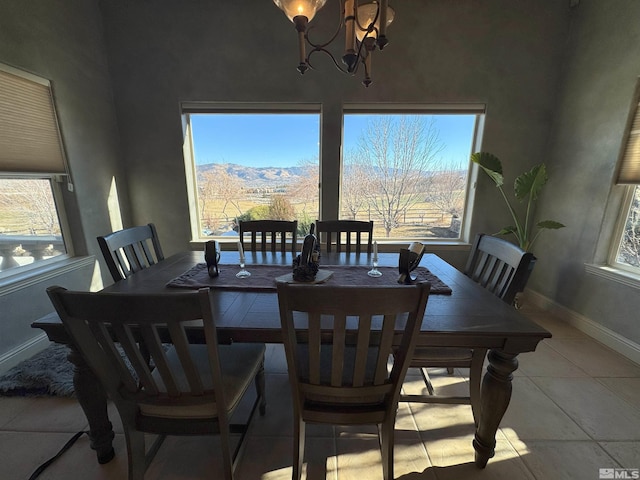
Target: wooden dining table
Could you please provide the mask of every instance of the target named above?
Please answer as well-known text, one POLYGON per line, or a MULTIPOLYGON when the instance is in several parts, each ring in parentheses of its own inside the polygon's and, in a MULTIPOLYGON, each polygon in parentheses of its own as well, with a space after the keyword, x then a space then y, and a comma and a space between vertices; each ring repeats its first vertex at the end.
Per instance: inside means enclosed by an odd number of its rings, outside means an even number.
MULTIPOLYGON (((476 466, 484 468, 495 452, 497 430, 510 401, 513 373, 518 367, 517 354, 534 351, 541 340, 552 337, 550 333, 486 290, 436 255, 426 253, 419 266, 446 287, 430 294, 418 341, 421 346, 488 348, 488 365, 482 380, 479 417, 473 442, 476 466)), ((243 342, 282 343, 278 304, 274 278, 256 283, 259 272, 264 279, 266 264, 273 267, 273 277, 290 270, 292 255, 267 252, 245 252, 246 268, 255 272, 253 281, 237 284, 234 273, 239 271, 237 252, 223 251, 220 261, 220 279, 212 279, 210 286, 219 290, 217 297, 219 313, 217 328, 220 342, 243 342)), ((100 463, 106 463, 114 457, 112 442, 114 434, 107 412, 107 395, 73 344, 57 315, 53 313, 33 323, 32 327, 44 330, 51 341, 70 346, 69 360, 75 365, 74 382, 76 396, 89 422, 91 443, 100 463)), ((182 278, 204 261, 203 252, 188 251, 176 254, 102 290, 102 292, 183 294, 196 291, 198 283, 177 288, 167 285, 174 280, 182 278)), ((350 255, 334 253, 321 255, 320 269, 331 271, 333 265, 336 275, 326 283, 339 281, 338 271, 348 272, 349 282, 368 284, 373 280, 366 274, 371 267, 371 258, 367 255, 350 255)), ((379 264, 385 274, 375 281, 393 283, 397 281, 398 254, 380 253, 379 264)), ((196 327, 187 330, 191 342, 204 342, 202 328, 196 327)))

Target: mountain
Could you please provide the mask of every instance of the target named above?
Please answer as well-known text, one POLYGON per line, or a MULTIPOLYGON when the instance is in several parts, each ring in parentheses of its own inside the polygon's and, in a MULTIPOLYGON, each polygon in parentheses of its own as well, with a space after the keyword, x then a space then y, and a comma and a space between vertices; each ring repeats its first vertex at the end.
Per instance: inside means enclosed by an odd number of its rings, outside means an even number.
POLYGON ((289 183, 306 174, 306 167, 257 167, 245 166, 228 163, 224 164, 208 164, 198 165, 196 168, 198 174, 209 171, 218 172, 222 171, 244 180, 249 187, 282 185, 284 183, 289 183))

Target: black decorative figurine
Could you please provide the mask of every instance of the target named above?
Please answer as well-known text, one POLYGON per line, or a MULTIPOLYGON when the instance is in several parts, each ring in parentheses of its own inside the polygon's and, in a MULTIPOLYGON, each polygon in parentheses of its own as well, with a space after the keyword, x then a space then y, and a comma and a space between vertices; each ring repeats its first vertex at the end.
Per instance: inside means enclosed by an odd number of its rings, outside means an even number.
POLYGON ((310 282, 314 280, 319 268, 319 257, 320 259, 319 245, 317 238, 314 234, 314 224, 312 224, 310 228, 310 233, 305 236, 303 243, 301 254, 297 255, 293 262, 293 281, 310 282))
POLYGON ((416 280, 411 276, 411 272, 416 269, 420 262, 424 253, 424 245, 419 242, 413 242, 408 249, 404 248, 400 250, 399 263, 399 274, 398 283, 403 284, 411 284, 416 280))
POLYGON ((220 257, 220 251, 218 243, 216 241, 210 240, 205 243, 205 260, 207 267, 208 274, 212 278, 219 276, 218 264, 220 257))

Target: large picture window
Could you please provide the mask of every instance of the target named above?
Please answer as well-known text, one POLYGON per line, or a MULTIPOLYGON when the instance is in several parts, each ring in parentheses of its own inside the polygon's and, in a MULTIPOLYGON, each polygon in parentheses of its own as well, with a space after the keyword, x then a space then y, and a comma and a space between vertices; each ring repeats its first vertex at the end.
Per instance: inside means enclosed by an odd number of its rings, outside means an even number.
POLYGON ((408 239, 443 238, 456 239, 460 238, 468 190, 469 168, 477 116, 472 114, 390 113, 347 113, 344 118, 344 146, 341 197, 341 217, 357 220, 373 220, 375 236, 379 238, 408 239))
POLYGON ((433 239, 457 240, 461 238, 468 204, 470 155, 477 142, 478 120, 483 113, 483 108, 464 108, 459 111, 430 109, 394 111, 357 110, 347 106, 342 116, 331 119, 325 134, 336 138, 320 138, 327 119, 322 118, 320 106, 266 107, 258 108, 222 105, 218 108, 194 104, 183 106, 185 129, 185 160, 191 203, 192 237, 200 241, 209 237, 237 237, 238 221, 261 219, 298 220, 299 234, 304 235, 316 219, 322 219, 320 205, 335 205, 338 219, 373 220, 375 237, 382 240, 433 239), (321 156, 320 145, 342 145, 340 159, 331 153, 321 156), (321 189, 321 171, 326 181, 321 189))
POLYGON ((188 115, 191 140, 191 165, 195 186, 198 236, 237 236, 238 221, 263 219, 298 220, 300 233, 306 233, 318 217, 319 211, 318 185, 319 157, 320 114, 316 112, 276 112, 247 111, 234 113, 193 113, 188 115))

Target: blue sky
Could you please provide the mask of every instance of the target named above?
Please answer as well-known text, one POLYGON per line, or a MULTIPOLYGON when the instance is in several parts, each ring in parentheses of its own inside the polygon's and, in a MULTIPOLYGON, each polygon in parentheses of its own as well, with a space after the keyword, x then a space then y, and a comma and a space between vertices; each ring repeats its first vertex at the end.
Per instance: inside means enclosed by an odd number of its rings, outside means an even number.
MULTIPOLYGON (((196 164, 219 163, 231 163, 261 167, 271 166, 284 167, 297 166, 301 161, 318 158, 320 114, 199 114, 191 116, 196 160, 196 164)), ((440 139, 445 147, 441 154, 445 161, 454 163, 467 162, 469 158, 475 119, 475 115, 436 115, 436 125, 440 135, 440 139)), ((360 133, 374 115, 353 114, 345 116, 345 143, 343 151, 348 151, 356 146, 360 133)))

